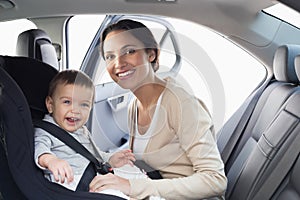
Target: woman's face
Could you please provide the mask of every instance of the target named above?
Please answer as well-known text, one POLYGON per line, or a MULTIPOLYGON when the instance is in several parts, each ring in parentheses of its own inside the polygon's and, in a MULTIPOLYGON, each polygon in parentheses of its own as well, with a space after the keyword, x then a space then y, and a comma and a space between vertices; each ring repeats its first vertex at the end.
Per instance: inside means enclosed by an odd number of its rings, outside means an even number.
POLYGON ((153 51, 146 52, 143 43, 134 37, 129 31, 119 30, 117 31, 113 31, 109 33, 104 41, 103 48, 104 52, 104 56, 107 65, 107 69, 112 79, 117 83, 123 88, 127 89, 134 90, 146 83, 149 83, 154 73, 152 69, 151 63, 155 58, 155 52, 153 51))

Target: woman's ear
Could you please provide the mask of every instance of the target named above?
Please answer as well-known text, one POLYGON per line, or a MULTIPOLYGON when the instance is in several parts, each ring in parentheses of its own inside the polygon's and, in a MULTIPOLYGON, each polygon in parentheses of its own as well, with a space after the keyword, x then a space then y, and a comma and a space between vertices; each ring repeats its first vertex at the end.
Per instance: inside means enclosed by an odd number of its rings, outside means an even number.
POLYGON ((155 60, 156 56, 156 54, 154 50, 149 50, 148 55, 149 59, 149 63, 150 61, 151 63, 155 60))
POLYGON ((45 101, 47 109, 50 115, 53 111, 53 99, 49 96, 47 96, 45 101))

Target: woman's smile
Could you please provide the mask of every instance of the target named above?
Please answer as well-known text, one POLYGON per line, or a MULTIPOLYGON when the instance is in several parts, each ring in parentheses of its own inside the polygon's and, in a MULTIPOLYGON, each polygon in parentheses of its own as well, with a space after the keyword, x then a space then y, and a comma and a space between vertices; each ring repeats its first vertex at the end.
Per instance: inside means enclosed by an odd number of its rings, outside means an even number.
POLYGON ((118 73, 117 74, 117 75, 121 80, 126 79, 132 76, 135 71, 137 70, 134 69, 132 69, 130 70, 118 73))

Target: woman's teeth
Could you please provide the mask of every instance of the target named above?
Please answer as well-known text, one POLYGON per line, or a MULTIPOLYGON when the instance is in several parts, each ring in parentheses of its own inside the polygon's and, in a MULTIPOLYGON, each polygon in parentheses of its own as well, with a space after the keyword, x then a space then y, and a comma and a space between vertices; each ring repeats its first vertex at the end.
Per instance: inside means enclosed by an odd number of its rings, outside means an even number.
POLYGON ((129 70, 131 71, 128 71, 121 73, 118 74, 119 77, 123 77, 128 76, 128 75, 133 73, 133 70, 129 70))

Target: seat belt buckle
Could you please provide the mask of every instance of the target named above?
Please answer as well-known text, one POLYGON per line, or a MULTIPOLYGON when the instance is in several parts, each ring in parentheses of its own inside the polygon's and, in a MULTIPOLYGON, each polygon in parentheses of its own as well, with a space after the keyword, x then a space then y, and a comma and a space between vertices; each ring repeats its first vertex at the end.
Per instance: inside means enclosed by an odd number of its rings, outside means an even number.
POLYGON ((104 175, 108 173, 114 173, 113 169, 109 163, 107 162, 101 162, 99 166, 96 166, 96 169, 98 173, 104 175))

